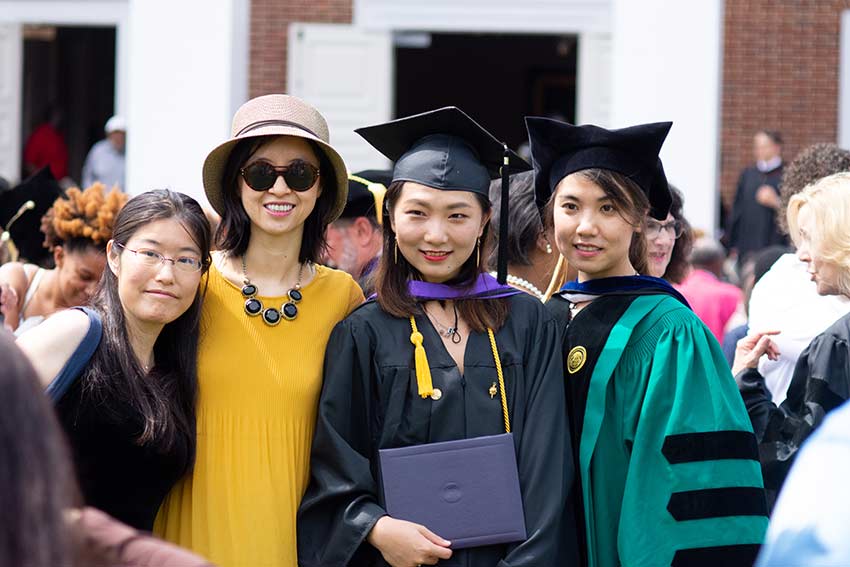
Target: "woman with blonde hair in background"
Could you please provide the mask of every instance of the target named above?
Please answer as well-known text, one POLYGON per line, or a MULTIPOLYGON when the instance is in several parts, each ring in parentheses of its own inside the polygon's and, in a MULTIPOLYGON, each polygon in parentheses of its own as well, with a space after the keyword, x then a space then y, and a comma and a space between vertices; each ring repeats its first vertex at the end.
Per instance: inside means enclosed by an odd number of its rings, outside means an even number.
MULTIPOLYGON (((850 393, 850 314, 845 314, 812 341, 803 351, 797 360, 785 400, 777 406, 772 400, 771 393, 758 369, 758 364, 763 355, 776 359, 780 351, 771 338, 773 331, 754 332, 738 342, 733 369, 760 445, 760 455, 765 479, 779 491, 801 445, 821 424, 827 414, 847 400, 850 393)), ((824 178, 790 198, 787 213, 789 232, 797 249, 796 256, 806 264, 809 277, 816 283, 818 294, 850 297, 850 173, 839 173, 824 178)))

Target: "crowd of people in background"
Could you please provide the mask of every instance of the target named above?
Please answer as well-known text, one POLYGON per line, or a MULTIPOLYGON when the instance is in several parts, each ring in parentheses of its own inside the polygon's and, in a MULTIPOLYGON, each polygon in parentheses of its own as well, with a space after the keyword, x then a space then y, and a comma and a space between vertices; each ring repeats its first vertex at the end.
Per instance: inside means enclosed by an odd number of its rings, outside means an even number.
POLYGON ((212 149, 200 168, 210 212, 188 196, 165 189, 124 194, 125 121, 114 115, 86 159, 80 187, 69 187, 61 110, 51 108, 24 148, 28 179, 14 188, 0 183, 0 318, 0 454, 0 499, 9 519, 0 533, 0 565, 422 566, 850 565, 844 474, 850 470, 850 238, 850 152, 832 144, 814 144, 784 164, 781 133, 765 129, 754 134, 754 165, 741 172, 727 225, 715 234, 693 228, 682 192, 668 183, 659 154, 673 123, 642 124, 616 130, 527 116, 529 164, 461 110, 452 106, 357 129, 358 134, 393 163, 392 169, 349 173, 319 110, 290 95, 266 95, 248 101, 234 114, 231 136, 212 149), (507 438, 509 461, 481 457, 480 443, 507 438), (422 471, 393 472, 389 459, 419 454, 422 471), (499 492, 483 499, 463 492, 471 478, 499 492), (520 519, 516 534, 492 527, 520 519), (452 505, 463 493, 465 511, 457 518, 452 505), (451 461, 430 461, 451 448, 451 461))

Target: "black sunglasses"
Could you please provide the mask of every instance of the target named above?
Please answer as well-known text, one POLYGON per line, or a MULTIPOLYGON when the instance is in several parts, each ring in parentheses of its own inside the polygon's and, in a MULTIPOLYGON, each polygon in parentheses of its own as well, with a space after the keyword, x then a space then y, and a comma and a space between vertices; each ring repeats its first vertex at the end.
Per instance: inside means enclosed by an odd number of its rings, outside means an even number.
POLYGON ((265 161, 254 162, 239 170, 248 187, 256 191, 267 191, 273 187, 278 176, 282 176, 287 185, 291 190, 301 192, 309 190, 316 182, 319 176, 319 168, 303 160, 295 160, 286 166, 277 167, 265 161))

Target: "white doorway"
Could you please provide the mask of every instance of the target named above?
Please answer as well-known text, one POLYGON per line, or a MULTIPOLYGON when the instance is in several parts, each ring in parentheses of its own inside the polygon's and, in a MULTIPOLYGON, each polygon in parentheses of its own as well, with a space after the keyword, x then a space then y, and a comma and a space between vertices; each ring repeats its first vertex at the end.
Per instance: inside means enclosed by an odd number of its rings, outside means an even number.
MULTIPOLYGON (((61 30, 60 35, 79 33, 86 34, 86 30, 114 30, 111 42, 114 62, 109 78, 112 94, 111 111, 122 112, 126 102, 127 82, 128 0, 0 0, 0 134, 0 175, 14 183, 20 179, 23 140, 31 127, 31 123, 44 109, 31 97, 25 100, 25 47, 28 30, 44 30, 45 35, 61 30)), ((74 129, 75 145, 85 146, 91 136, 87 123, 74 129)), ((31 76, 33 81, 41 80, 35 73, 31 76)), ((33 61, 47 60, 36 55, 33 61)), ((84 155, 88 148, 79 150, 84 155)))

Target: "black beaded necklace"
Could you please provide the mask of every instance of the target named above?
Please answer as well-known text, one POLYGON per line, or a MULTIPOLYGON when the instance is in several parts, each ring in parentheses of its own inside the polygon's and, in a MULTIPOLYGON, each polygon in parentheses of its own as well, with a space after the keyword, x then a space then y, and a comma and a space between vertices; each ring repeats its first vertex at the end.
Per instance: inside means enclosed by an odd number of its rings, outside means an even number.
POLYGON ((294 287, 287 292, 288 301, 283 304, 280 310, 273 307, 264 308, 262 301, 257 297, 258 289, 256 285, 251 283, 250 278, 248 277, 245 257, 243 254, 241 261, 244 285, 241 290, 242 295, 246 298, 244 305, 245 312, 252 317, 262 315, 263 322, 271 327, 280 324, 281 318, 292 320, 297 317, 298 311, 296 304, 302 300, 303 296, 300 290, 304 264, 300 264, 296 283, 294 287))

